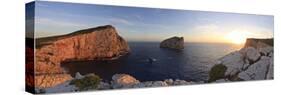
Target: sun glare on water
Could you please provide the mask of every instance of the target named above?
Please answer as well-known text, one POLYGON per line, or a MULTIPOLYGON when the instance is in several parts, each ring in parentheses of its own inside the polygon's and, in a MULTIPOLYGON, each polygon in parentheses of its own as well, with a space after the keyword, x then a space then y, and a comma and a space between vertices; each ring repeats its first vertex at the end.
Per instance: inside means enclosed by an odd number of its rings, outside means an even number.
POLYGON ((226 37, 231 43, 236 44, 244 44, 245 43, 247 38, 245 32, 246 31, 234 31, 230 32, 230 33, 226 35, 226 37))

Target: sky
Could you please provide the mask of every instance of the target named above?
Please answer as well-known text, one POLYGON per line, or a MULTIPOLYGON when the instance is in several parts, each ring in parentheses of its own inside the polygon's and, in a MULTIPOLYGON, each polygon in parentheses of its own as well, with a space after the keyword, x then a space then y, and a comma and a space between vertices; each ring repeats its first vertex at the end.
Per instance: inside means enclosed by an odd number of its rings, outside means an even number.
POLYGON ((226 42, 233 43, 246 38, 272 38, 274 29, 274 17, 267 15, 240 14, 232 13, 211 12, 201 11, 179 10, 164 9, 131 7, 111 6, 101 5, 85 4, 63 3, 40 1, 36 1, 35 8, 35 37, 37 38, 58 35, 70 33, 78 30, 100 26, 105 25, 113 25, 121 36, 128 41, 140 41, 157 42, 175 36, 184 37, 185 42, 226 42))

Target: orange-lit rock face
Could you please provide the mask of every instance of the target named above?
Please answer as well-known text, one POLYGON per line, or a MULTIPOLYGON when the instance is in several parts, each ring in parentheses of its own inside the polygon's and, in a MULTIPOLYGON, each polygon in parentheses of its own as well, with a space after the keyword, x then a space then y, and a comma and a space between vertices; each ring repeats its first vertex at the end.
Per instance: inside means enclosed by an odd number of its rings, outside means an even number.
MULTIPOLYGON (((39 74, 42 75, 64 73, 64 71, 60 66, 61 62, 72 61, 97 60, 108 60, 114 58, 116 58, 129 52, 129 47, 124 39, 117 34, 117 32, 114 27, 107 25, 108 26, 103 26, 95 28, 78 31, 67 35, 60 36, 47 38, 43 38, 38 40, 40 42, 36 42, 36 44, 45 44, 40 46, 38 45, 36 49, 35 68, 35 73, 39 75, 39 74), (43 39, 44 41, 41 40, 43 39)), ((68 76, 65 76, 66 79, 62 79, 57 81, 63 81, 61 82, 55 82, 51 85, 46 86, 41 84, 42 85, 36 85, 35 83, 35 88, 36 86, 43 87, 50 87, 57 84, 64 82, 66 80, 67 80, 68 76)), ((36 84, 36 80, 41 81, 42 78, 36 78, 35 76, 35 82, 36 84)))

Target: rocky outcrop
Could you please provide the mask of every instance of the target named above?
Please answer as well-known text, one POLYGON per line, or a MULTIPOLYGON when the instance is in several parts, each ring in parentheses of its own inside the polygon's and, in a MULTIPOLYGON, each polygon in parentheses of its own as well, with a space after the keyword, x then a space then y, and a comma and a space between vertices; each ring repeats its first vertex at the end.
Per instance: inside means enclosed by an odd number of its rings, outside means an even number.
POLYGON ((248 38, 244 46, 245 47, 250 47, 259 48, 268 46, 268 45, 273 47, 274 42, 273 39, 274 38, 268 39, 262 39, 248 38))
MULTIPOLYGON (((202 82, 190 82, 183 80, 176 79, 176 80, 171 79, 167 79, 163 81, 149 81, 141 82, 133 77, 133 76, 126 74, 116 74, 112 76, 112 78, 111 82, 103 82, 101 81, 96 89, 87 89, 90 90, 98 90, 115 89, 134 88, 153 87, 173 86, 178 85, 188 85, 204 83, 202 82)), ((81 79, 83 80, 83 78, 90 75, 88 74, 84 76, 79 73, 76 73, 76 75, 74 79, 70 80, 56 86, 50 88, 40 89, 36 89, 37 93, 40 93, 40 90, 44 92, 44 93, 65 92, 73 92, 80 91, 79 88, 74 85, 70 84, 72 80, 81 79)), ((93 75, 92 73, 91 75, 93 75)))
POLYGON ((125 74, 115 74, 112 78, 113 89, 114 88, 131 88, 132 86, 137 84, 140 83, 140 82, 133 77, 129 75, 125 74))
POLYGON ((107 26, 102 26, 78 31, 65 35, 50 37, 36 39, 35 68, 35 87, 43 88, 47 87, 51 87, 71 79, 60 66, 61 63, 71 61, 99 60, 109 60, 114 59, 126 54, 130 51, 129 47, 126 41, 119 35, 114 27, 110 25, 105 25, 107 26), (55 76, 60 76, 61 79, 55 80, 58 78, 55 76), (57 81, 55 82, 51 82, 49 85, 50 81, 57 81))
POLYGON ((169 38, 165 40, 160 43, 160 48, 164 48, 177 49, 184 49, 184 38, 182 37, 173 37, 169 38))
POLYGON ((233 81, 254 80, 258 80, 273 79, 273 47, 271 43, 274 43, 267 40, 260 40, 256 39, 254 40, 250 40, 248 39, 244 47, 238 51, 233 52, 221 58, 217 61, 217 65, 213 66, 210 72, 209 73, 209 82, 222 82, 233 81), (218 64, 221 67, 225 67, 226 70, 220 70, 223 68, 218 68, 218 64))

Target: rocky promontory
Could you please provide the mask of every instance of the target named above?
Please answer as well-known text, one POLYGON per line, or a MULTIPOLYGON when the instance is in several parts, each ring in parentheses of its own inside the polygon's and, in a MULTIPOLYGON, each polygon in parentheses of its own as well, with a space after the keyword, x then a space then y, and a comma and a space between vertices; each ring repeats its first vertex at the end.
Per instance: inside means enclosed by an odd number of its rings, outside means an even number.
POLYGON ((184 49, 184 38, 182 37, 178 37, 174 36, 176 37, 172 37, 165 40, 160 43, 160 48, 164 48, 175 49, 184 49))
POLYGON ((216 64, 211 69, 209 73, 209 82, 221 82, 234 81, 255 80, 262 80, 273 79, 273 58, 274 54, 273 47, 273 39, 247 39, 247 41, 244 46, 245 47, 239 50, 240 51, 235 51, 219 59, 216 64))
POLYGON ((70 75, 65 72, 60 66, 63 62, 74 61, 98 60, 109 60, 114 59, 126 54, 130 51, 129 47, 126 41, 122 37, 118 35, 117 31, 112 25, 108 25, 98 27, 86 29, 74 32, 69 34, 51 37, 41 38, 36 39, 35 68, 34 73, 35 71, 35 76, 34 83, 35 87, 42 88, 51 87, 64 82, 68 80, 72 79, 70 75))

